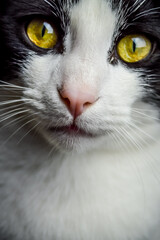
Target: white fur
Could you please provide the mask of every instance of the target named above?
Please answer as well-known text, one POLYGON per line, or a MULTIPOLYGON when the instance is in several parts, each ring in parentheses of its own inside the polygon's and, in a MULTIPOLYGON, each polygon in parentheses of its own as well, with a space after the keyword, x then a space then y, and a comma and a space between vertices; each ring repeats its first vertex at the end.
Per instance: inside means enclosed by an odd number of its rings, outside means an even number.
POLYGON ((36 121, 41 121, 37 136, 31 132, 18 144, 19 139, 26 134, 25 129, 21 129, 4 145, 4 141, 21 125, 9 126, 0 130, 1 154, 0 173, 0 223, 4 230, 15 235, 15 240, 127 240, 160 239, 160 216, 159 212, 160 204, 159 172, 160 166, 160 125, 157 117, 158 111, 148 104, 141 102, 143 91, 138 73, 126 68, 119 62, 116 67, 107 62, 107 54, 112 43, 112 39, 116 26, 116 14, 112 12, 108 3, 102 0, 83 0, 71 10, 71 28, 66 39, 66 55, 56 56, 49 55, 40 57, 33 55, 28 60, 21 74, 27 86, 24 92, 24 98, 29 99, 28 108, 33 108, 32 112, 37 112, 36 121), (80 116, 76 120, 77 126, 96 136, 93 137, 85 137, 69 135, 65 133, 51 133, 47 130, 47 126, 62 126, 71 124, 73 119, 66 106, 61 100, 57 90, 64 84, 88 84, 96 89, 99 98, 97 102, 91 106, 80 116), (76 33, 73 43, 72 34, 73 28, 76 33))

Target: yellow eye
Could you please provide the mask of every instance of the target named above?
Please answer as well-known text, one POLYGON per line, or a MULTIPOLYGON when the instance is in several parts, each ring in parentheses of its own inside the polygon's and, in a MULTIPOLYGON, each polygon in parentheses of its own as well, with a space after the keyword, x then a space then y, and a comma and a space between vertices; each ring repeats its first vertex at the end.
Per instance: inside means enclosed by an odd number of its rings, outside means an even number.
POLYGON ((126 62, 130 63, 134 63, 139 61, 143 59, 148 56, 151 50, 152 46, 151 41, 145 37, 146 36, 135 34, 131 34, 133 35, 128 35, 120 40, 117 47, 117 51, 121 59, 126 62))
POLYGON ((32 42, 37 46, 41 48, 48 49, 52 48, 56 45, 58 38, 58 37, 53 27, 49 22, 39 19, 33 19, 29 24, 27 28, 27 34, 31 42, 32 42))

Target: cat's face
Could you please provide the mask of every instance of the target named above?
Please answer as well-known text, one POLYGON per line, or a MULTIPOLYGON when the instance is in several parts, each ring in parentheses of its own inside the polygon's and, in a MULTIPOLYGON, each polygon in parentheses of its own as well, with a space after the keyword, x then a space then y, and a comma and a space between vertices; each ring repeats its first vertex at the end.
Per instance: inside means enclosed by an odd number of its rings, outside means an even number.
POLYGON ((160 29, 158 25, 160 21, 160 5, 159 1, 141 0, 132 1, 118 0, 86 0, 72 1, 66 0, 62 1, 50 0, 21 0, 11 1, 1 2, 1 27, 1 49, 2 55, 1 59, 3 67, 2 80, 21 85, 22 90, 20 95, 27 111, 28 116, 35 120, 33 127, 37 128, 54 146, 63 149, 85 150, 102 142, 108 145, 110 141, 117 142, 128 136, 125 132, 136 131, 139 125, 144 124, 143 118, 138 119, 136 112, 140 112, 145 115, 151 105, 145 103, 147 99, 150 104, 158 104, 159 85, 158 81, 160 73, 158 62, 160 58, 160 29))

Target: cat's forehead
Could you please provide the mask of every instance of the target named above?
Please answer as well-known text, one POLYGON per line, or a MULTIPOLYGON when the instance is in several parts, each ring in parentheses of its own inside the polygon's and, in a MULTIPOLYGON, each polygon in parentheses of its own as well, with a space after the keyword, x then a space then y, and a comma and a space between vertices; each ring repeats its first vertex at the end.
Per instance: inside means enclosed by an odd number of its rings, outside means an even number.
POLYGON ((72 8, 76 6, 79 7, 83 4, 84 5, 88 5, 88 4, 92 5, 92 9, 94 6, 98 6, 98 4, 103 4, 110 5, 111 8, 114 9, 114 10, 119 8, 119 6, 131 5, 134 4, 135 6, 142 3, 143 2, 149 2, 152 0, 135 0, 137 1, 131 0, 33 0, 35 1, 29 0, 14 0, 16 1, 6 0, 7 1, 2 0, 2 2, 4 2, 6 6, 9 5, 10 5, 9 11, 10 10, 11 11, 15 9, 21 9, 21 11, 26 10, 26 11, 30 10, 31 12, 36 10, 36 9, 40 11, 46 9, 46 13, 49 13, 47 12, 49 9, 53 12, 61 10, 67 11, 69 12, 72 8))
POLYGON ((107 15, 107 8, 118 15, 122 15, 129 16, 133 15, 134 16, 143 9, 143 10, 154 7, 159 6, 160 2, 159 4, 157 0, 33 0, 16 0, 14 1, 10 0, 2 1, 1 10, 3 5, 5 6, 5 11, 9 12, 12 16, 19 17, 27 15, 34 15, 36 14, 57 17, 62 21, 66 23, 69 22, 71 15, 72 17, 72 12, 76 7, 78 13, 77 17, 81 17, 83 13, 90 9, 90 13, 92 11, 96 13, 102 14, 105 12, 107 15), (10 8, 7 7, 10 6, 10 8))
POLYGON ((132 8, 134 14, 134 10, 138 8, 139 9, 148 7, 152 7, 152 4, 159 5, 159 1, 155 0, 33 0, 13 0, 15 1, 9 0, 1 0, 2 5, 0 11, 5 5, 5 11, 14 12, 15 15, 29 14, 47 14, 52 15, 50 14, 56 15, 60 12, 59 16, 63 18, 63 14, 71 15, 70 14, 71 10, 75 7, 79 7, 79 10, 83 10, 85 9, 80 7, 83 5, 85 6, 89 5, 91 9, 94 9, 94 6, 97 7, 102 4, 108 6, 114 11, 121 9, 127 8, 132 8), (10 6, 10 8, 7 7, 10 6))

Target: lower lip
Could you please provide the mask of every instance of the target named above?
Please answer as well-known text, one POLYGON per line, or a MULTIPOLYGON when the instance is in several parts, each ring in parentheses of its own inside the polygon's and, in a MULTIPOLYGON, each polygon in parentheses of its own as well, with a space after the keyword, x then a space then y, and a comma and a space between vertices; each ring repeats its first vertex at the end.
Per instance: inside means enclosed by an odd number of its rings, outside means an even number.
POLYGON ((74 125, 69 125, 71 126, 57 127, 57 128, 55 127, 49 128, 50 131, 60 133, 64 133, 68 135, 75 136, 89 137, 93 137, 94 136, 90 133, 85 132, 84 130, 80 129, 76 126, 74 125))

